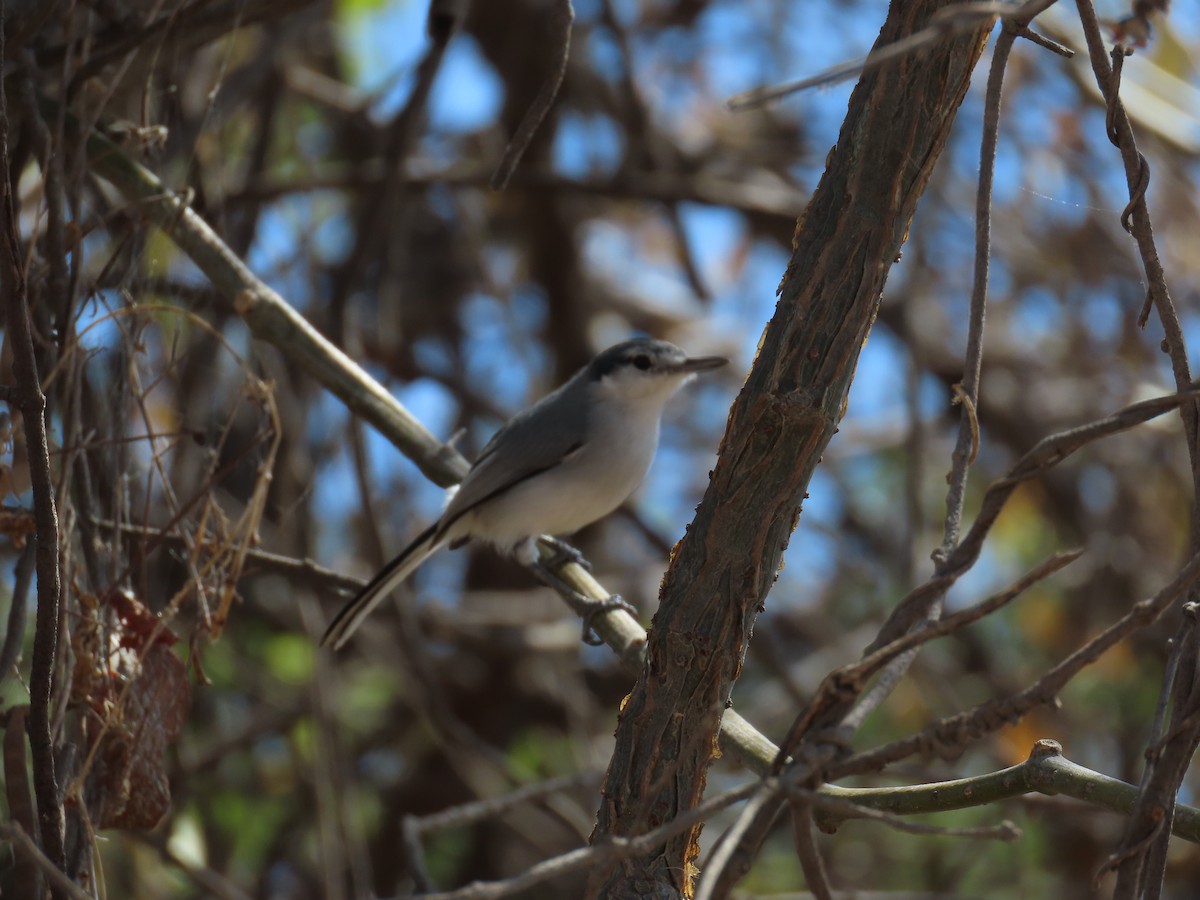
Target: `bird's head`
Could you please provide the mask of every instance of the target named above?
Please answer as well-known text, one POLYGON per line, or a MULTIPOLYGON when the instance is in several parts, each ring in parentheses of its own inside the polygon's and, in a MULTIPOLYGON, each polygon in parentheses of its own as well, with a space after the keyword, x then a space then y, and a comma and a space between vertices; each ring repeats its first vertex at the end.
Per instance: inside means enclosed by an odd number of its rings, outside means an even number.
POLYGON ((674 344, 663 340, 640 338, 615 345, 603 351, 594 358, 588 368, 589 379, 607 394, 624 400, 663 403, 682 386, 693 378, 696 373, 726 365, 728 360, 717 356, 690 357, 674 344))

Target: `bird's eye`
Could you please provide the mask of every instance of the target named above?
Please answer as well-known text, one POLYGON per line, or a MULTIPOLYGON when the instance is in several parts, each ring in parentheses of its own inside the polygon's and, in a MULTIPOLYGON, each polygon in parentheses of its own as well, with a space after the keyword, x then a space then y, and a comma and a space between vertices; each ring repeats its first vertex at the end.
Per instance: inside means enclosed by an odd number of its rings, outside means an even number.
POLYGON ((633 363, 635 367, 641 370, 648 370, 651 366, 651 359, 646 355, 642 354, 635 357, 634 356, 633 363))

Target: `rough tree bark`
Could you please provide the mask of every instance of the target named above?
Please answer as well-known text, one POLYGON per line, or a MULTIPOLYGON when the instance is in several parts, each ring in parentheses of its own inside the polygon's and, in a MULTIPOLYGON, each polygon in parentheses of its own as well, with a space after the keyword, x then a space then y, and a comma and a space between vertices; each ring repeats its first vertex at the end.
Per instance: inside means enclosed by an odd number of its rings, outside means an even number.
MULTIPOLYGON (((814 197, 799 222, 779 302, 748 380, 733 407, 718 462, 692 528, 677 549, 662 588, 662 601, 650 632, 647 663, 621 714, 593 840, 639 833, 671 819, 700 800, 715 750, 719 721, 741 667, 754 622, 773 583, 812 474, 843 413, 859 353, 874 320, 887 275, 898 257, 918 200, 941 153, 992 23, 951 36, 864 74, 852 95, 842 131, 814 197)), ((690 897, 699 826, 648 855, 595 871, 589 881, 588 898, 690 897)), ((876 46, 884 46, 924 28, 948 0, 893 3, 876 46)))

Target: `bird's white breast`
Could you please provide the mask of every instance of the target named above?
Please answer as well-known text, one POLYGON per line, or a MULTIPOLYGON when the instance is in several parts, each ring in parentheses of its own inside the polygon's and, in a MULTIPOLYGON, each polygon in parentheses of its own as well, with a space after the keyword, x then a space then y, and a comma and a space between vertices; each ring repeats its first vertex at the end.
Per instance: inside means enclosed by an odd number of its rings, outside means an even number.
POLYGON ((660 410, 673 389, 647 395, 630 397, 627 392, 616 395, 603 383, 591 387, 596 393, 589 411, 587 434, 583 444, 556 466, 525 481, 474 511, 462 531, 502 546, 512 546, 529 536, 541 534, 568 535, 612 512, 631 495, 644 478, 658 445, 660 410))

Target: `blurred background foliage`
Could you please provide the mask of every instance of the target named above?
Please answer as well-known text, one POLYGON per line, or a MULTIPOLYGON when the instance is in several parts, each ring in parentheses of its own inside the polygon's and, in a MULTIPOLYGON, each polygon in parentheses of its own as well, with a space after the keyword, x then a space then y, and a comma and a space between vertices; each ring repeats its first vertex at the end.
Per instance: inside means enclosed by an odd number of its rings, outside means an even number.
MULTIPOLYGON (((665 563, 706 483, 730 404, 772 309, 796 222, 838 132, 851 84, 842 83, 739 114, 724 105, 737 91, 807 75, 868 51, 887 9, 879 0, 786 3, 763 0, 576 0, 570 59, 559 96, 506 190, 489 189, 492 170, 553 64, 547 2, 472 3, 444 45, 427 33, 428 5, 410 0, 66 0, 19 48, 34 90, 96 123, 191 203, 248 265, 381 382, 429 428, 471 457, 506 417, 568 376, 601 347, 642 332, 736 361, 674 402, 651 477, 623 511, 577 536, 601 582, 652 616, 665 563)), ((409 885, 400 823, 545 778, 583 773, 574 787, 482 822, 425 836, 429 872, 443 888, 511 874, 587 841, 619 703, 632 682, 606 650, 580 647, 577 620, 518 567, 480 548, 439 556, 335 659, 314 646, 349 585, 327 571, 366 578, 438 511, 442 493, 391 447, 248 331, 181 252, 89 172, 77 146, 61 147, 70 242, 68 297, 51 291, 41 154, 14 147, 21 227, 35 239, 29 282, 44 369, 64 372, 48 389, 62 517, 69 646, 79 632, 81 598, 123 588, 169 619, 194 680, 191 715, 167 759, 173 804, 157 830, 104 831, 84 866, 111 897, 345 897, 402 893, 409 885), (253 531, 257 549, 317 565, 286 567, 260 556, 200 569, 253 531), (224 630, 212 617, 238 578, 224 630)), ((733 698, 738 711, 777 740, 826 671, 859 655, 895 601, 929 574, 941 527, 970 292, 984 58, 887 289, 840 431, 825 455, 733 698)), ((1099 417, 1137 399, 1171 392, 1159 325, 1135 326, 1145 292, 1133 246, 1118 220, 1129 194, 1086 65, 1019 42, 1009 68, 996 177, 990 299, 973 498, 1045 434, 1099 417)), ((859 734, 856 747, 887 741, 983 700, 1019 689, 1169 579, 1179 564, 1192 514, 1185 447, 1176 417, 1097 444, 1016 493, 974 571, 951 593, 951 607, 981 598, 1054 550, 1083 545, 1084 557, 1000 615, 926 649, 902 686, 859 734)), ((1086 895, 1123 822, 1073 802, 1039 797, 929 818, 941 825, 1019 823, 1025 836, 1013 845, 901 834, 856 821, 820 841, 835 886, 1000 898, 1086 895)), ((1124 94, 1153 172, 1148 201, 1189 346, 1200 347, 1198 226, 1200 5, 1179 1, 1125 68, 1124 94)), ((982 773, 1024 759, 1036 738, 1056 738, 1074 761, 1136 783, 1174 617, 1107 654, 1063 693, 1060 708, 1031 716, 950 761, 923 759, 862 783, 908 783, 982 773)), ((800 889, 803 878, 783 828, 743 884, 750 897, 800 889)), ((1168 878, 1183 893, 1200 878, 1200 853, 1179 842, 1168 878)), ((1071 8, 1055 6, 1036 22, 1044 32, 1082 49, 1071 8)), ((4 707, 24 702, 30 627, 21 664, 0 674, 4 707)), ((29 508, 19 439, 7 467, 10 507, 29 508)), ((63 740, 78 740, 83 714, 59 694, 63 740)), ((573 897, 581 883, 564 878, 522 896, 573 897)), ((714 790, 749 777, 727 760, 712 770, 714 790)), ((39 7, 8 2, 17 27, 39 7)), ((449 4, 434 11, 434 36, 454 17, 449 4)), ((5 573, 20 554, 15 538, 2 547, 5 573)), ((1099 12, 1116 20, 1128 10, 1106 0, 1099 12)))

